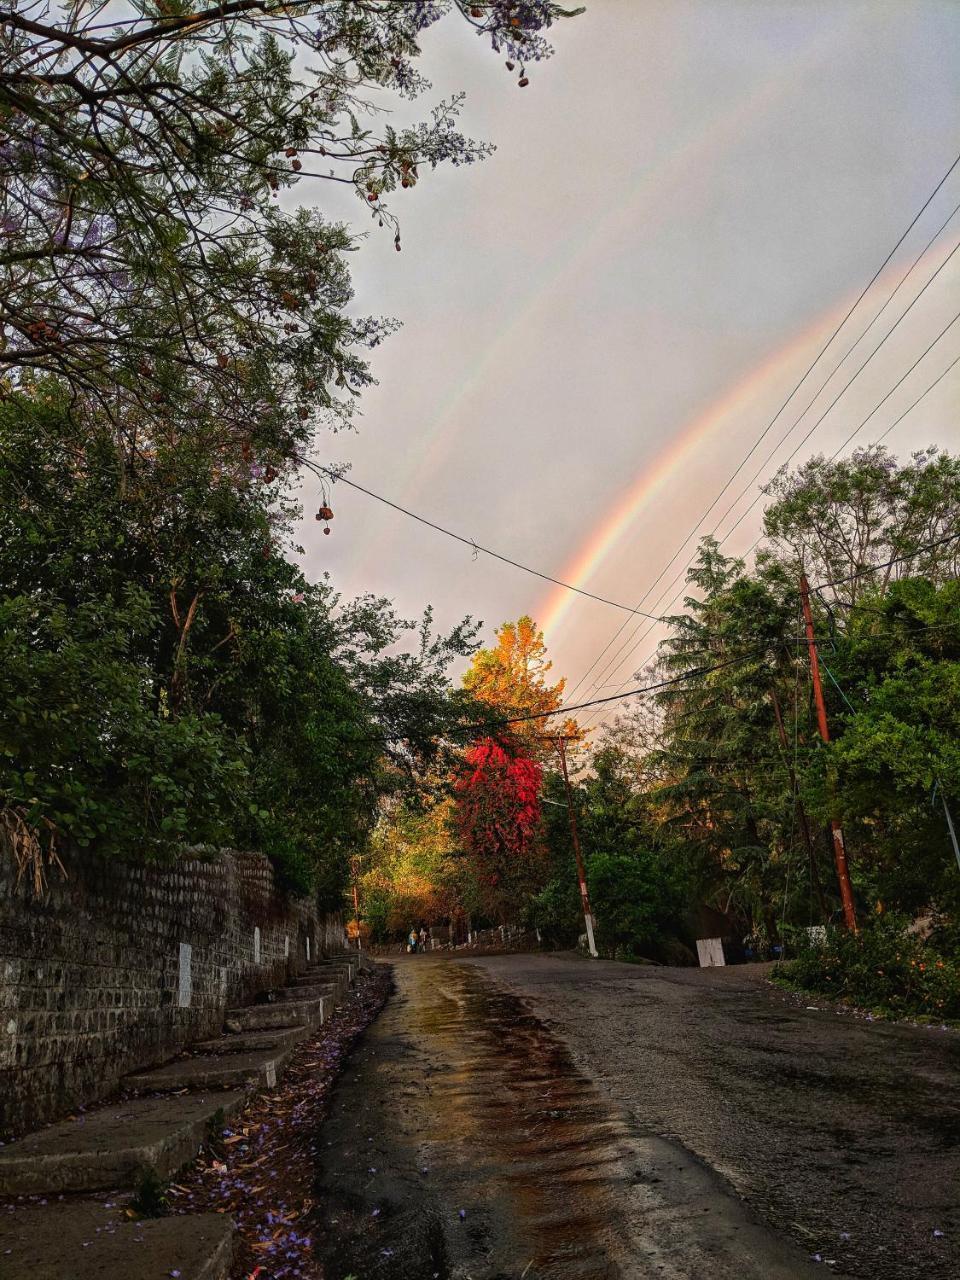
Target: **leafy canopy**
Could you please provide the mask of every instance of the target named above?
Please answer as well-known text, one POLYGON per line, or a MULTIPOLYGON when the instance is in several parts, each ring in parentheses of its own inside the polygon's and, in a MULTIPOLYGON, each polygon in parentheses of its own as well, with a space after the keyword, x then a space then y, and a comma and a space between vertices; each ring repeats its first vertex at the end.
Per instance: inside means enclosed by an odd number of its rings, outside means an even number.
POLYGON ((525 66, 550 54, 544 33, 566 11, 546 0, 372 0, 310 0, 295 4, 242 0, 196 8, 184 0, 131 0, 119 10, 105 0, 87 6, 32 0, 0 8, 0 269, 5 279, 0 314, 0 370, 17 382, 54 374, 76 403, 97 406, 111 421, 131 456, 191 427, 199 414, 217 423, 222 465, 239 466, 240 445, 248 444, 263 465, 285 466, 306 450, 316 425, 348 422, 356 394, 371 380, 363 355, 391 326, 350 315, 351 287, 345 256, 358 247, 354 234, 316 209, 316 190, 329 183, 353 190, 374 222, 400 232, 389 198, 441 163, 472 163, 490 151, 458 131, 461 96, 435 106, 426 122, 398 130, 382 119, 390 99, 415 97, 430 87, 416 68, 422 35, 444 17, 455 13, 526 81, 525 66), (282 206, 280 194, 294 188, 310 193, 307 205, 282 206))

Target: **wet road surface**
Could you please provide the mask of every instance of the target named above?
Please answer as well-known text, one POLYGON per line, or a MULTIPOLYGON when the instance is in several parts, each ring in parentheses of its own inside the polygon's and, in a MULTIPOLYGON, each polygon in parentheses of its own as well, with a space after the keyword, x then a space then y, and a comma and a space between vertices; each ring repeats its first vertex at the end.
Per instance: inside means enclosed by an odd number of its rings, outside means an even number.
POLYGON ((800 999, 771 987, 760 965, 704 970, 636 966, 564 956, 518 955, 477 958, 476 968, 499 985, 522 994, 531 1009, 568 1045, 578 1066, 627 1111, 637 1129, 680 1144, 717 1172, 760 1219, 807 1254, 833 1261, 832 1273, 881 1280, 955 1280, 960 1276, 960 1033, 859 1020, 816 999, 800 999))
POLYGON ((322 1158, 318 1176, 318 1236, 326 1280, 521 1280, 626 1280, 647 1276, 678 1280, 700 1277, 776 1280, 820 1274, 803 1250, 762 1227, 715 1174, 678 1143, 642 1130, 628 1110, 576 1064, 563 1035, 549 1028, 521 997, 476 964, 419 956, 396 965, 397 993, 357 1049, 337 1089, 322 1135, 322 1158))

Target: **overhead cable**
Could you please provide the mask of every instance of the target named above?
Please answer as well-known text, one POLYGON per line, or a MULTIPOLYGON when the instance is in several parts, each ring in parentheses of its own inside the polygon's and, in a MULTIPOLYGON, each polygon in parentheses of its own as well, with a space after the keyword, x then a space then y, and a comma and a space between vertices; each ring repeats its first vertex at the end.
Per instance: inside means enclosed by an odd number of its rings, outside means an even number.
MULTIPOLYGON (((702 514, 692 529, 642 596, 637 607, 643 604, 705 518, 714 508, 804 383, 929 206, 960 162, 960 154, 958 154, 933 189, 860 293, 771 420, 767 424, 711 504, 702 514)), ((626 627, 626 623, 622 623, 574 687, 574 692, 584 683, 599 662, 626 627)), ((888 303, 918 263, 918 257, 888 299, 888 303)), ((862 338, 879 316, 879 311, 861 337, 862 338)), ((934 235, 934 240, 945 225, 945 221, 934 235)), ((956 207, 947 220, 948 223, 956 212, 956 207)), ((850 348, 844 357, 844 361, 853 349, 850 348)))
MULTIPOLYGON (((883 397, 849 435, 833 456, 834 458, 859 432, 898 388, 940 341, 945 335, 960 319, 960 311, 953 317, 934 339, 927 346, 923 352, 898 381, 883 397)), ((653 628, 648 626, 630 650, 626 648, 640 627, 635 627, 633 631, 600 673, 601 679, 626 652, 627 658, 634 651, 653 628)), ((896 420, 897 424, 922 401, 954 366, 960 358, 959 356, 939 374, 937 378, 925 388, 896 420)), ((746 515, 765 497, 762 489, 744 510, 722 537, 718 545, 722 546, 742 522, 746 515)), ((806 434, 785 460, 783 465, 787 465, 793 458, 823 419, 824 414, 806 434)), ((665 591, 661 593, 656 602, 655 607, 659 605, 673 585, 677 583, 685 574, 689 566, 685 566, 671 581, 665 591)), ((673 606, 683 593, 684 587, 679 590, 664 608, 664 614, 673 606)), ((753 552, 762 540, 762 533, 740 558, 744 558, 753 552)), ((731 505, 711 533, 716 533, 719 525, 732 508, 731 505)), ((662 613, 659 620, 663 620, 662 613)), ((624 629, 625 624, 619 630, 624 629)), ((744 490, 740 495, 742 498, 744 490)))
POLYGON ((301 457, 299 461, 313 471, 321 473, 333 482, 343 483, 357 490, 400 513, 470 548, 474 554, 482 553, 522 571, 570 591, 636 616, 659 621, 654 615, 577 587, 513 559, 478 543, 474 539, 463 536, 371 490, 333 469, 328 468, 301 457))

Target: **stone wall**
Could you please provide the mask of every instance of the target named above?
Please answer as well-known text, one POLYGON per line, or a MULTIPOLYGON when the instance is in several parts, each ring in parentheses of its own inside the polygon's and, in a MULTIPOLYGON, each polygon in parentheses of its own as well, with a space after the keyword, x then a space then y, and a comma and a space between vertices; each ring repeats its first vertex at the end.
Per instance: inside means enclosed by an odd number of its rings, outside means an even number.
POLYGON ((164 867, 104 861, 77 851, 65 859, 70 878, 52 872, 46 894, 38 900, 26 879, 17 887, 14 867, 8 855, 0 853, 0 1137, 15 1135, 110 1094, 126 1072, 162 1062, 192 1041, 219 1034, 225 1010, 281 983, 321 952, 343 950, 343 929, 339 917, 320 917, 310 902, 290 898, 277 888, 269 861, 260 854, 224 852, 208 857, 189 854, 164 867))

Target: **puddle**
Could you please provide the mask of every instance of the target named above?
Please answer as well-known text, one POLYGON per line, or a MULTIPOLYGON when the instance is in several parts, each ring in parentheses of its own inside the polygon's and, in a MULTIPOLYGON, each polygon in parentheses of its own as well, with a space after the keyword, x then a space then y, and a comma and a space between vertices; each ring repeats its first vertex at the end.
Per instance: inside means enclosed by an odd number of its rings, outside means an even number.
POLYGON ((317 1226, 327 1280, 397 1276, 407 1280, 611 1280, 639 1273, 622 1265, 630 1234, 619 1203, 635 1175, 625 1158, 622 1124, 558 1042, 516 996, 490 986, 476 970, 464 965, 424 961, 398 965, 398 994, 359 1049, 357 1069, 341 1086, 324 1132, 326 1154, 321 1171, 322 1207, 317 1226))

